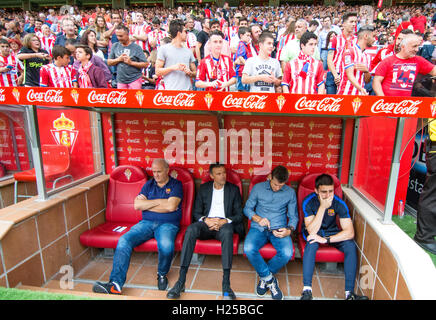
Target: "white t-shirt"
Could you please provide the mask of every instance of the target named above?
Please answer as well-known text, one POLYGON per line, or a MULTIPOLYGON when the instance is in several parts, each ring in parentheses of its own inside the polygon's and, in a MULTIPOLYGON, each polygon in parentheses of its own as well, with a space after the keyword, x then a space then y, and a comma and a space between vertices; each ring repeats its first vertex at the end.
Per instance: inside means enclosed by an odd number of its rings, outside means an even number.
MULTIPOLYGON (((269 58, 266 60, 261 59, 259 56, 247 58, 247 60, 244 67, 243 74, 246 74, 250 76, 267 75, 273 75, 277 78, 282 78, 282 71, 280 63, 277 59, 269 58)), ((261 81, 258 81, 250 84, 250 92, 260 92, 264 93, 267 92, 271 93, 275 93, 275 88, 273 83, 269 83, 261 81)))
MULTIPOLYGON (((224 204, 224 187, 220 189, 215 189, 217 188, 213 187, 213 192, 211 205, 210 210, 207 217, 210 218, 222 218, 226 219, 225 215, 224 204)), ((231 219, 227 219, 228 223, 231 223, 232 221, 231 219)))

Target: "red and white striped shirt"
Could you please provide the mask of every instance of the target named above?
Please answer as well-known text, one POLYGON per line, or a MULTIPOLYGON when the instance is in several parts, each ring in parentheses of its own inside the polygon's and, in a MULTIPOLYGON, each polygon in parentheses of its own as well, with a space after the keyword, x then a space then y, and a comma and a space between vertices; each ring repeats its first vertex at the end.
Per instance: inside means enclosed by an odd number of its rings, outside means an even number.
POLYGON ((43 87, 68 88, 72 88, 74 82, 77 82, 76 76, 76 72, 71 66, 63 67, 58 67, 53 63, 45 65, 40 68, 40 86, 43 87))
POLYGON ((335 52, 333 58, 333 63, 335 67, 337 72, 339 72, 340 63, 342 60, 342 55, 343 51, 347 48, 349 48, 356 44, 357 38, 355 35, 353 35, 347 38, 344 37, 343 33, 340 35, 336 36, 331 39, 329 46, 329 51, 334 50, 335 52))
POLYGON ((197 38, 194 33, 190 32, 188 32, 187 35, 186 44, 189 49, 195 48, 197 43, 197 38))
POLYGON ((1 55, 0 56, 0 68, 3 68, 7 66, 12 66, 12 68, 7 69, 10 71, 0 73, 0 87, 14 87, 18 86, 17 82, 18 78, 18 72, 23 70, 23 66, 20 60, 16 58, 16 56, 12 54, 8 55, 10 56, 5 57, 1 55))
POLYGON ((51 57, 53 47, 56 40, 56 36, 54 35, 52 35, 48 37, 42 36, 39 38, 41 42, 41 49, 42 49, 46 50, 49 54, 51 57))
MULTIPOLYGON (((154 41, 156 41, 156 45, 155 47, 156 49, 160 47, 161 46, 161 42, 165 37, 169 37, 169 36, 168 32, 162 29, 153 29, 148 35, 148 43, 150 43, 154 41)), ((149 49, 150 53, 151 51, 151 45, 149 49)))
MULTIPOLYGON (((207 82, 211 82, 217 80, 223 82, 227 82, 232 78, 236 76, 231 58, 229 56, 221 55, 218 60, 214 59, 211 54, 209 55, 203 59, 202 59, 198 67, 196 80, 199 80, 207 82)), ((216 91, 221 88, 213 88, 209 87, 204 90, 209 91, 216 91)), ((223 90, 228 91, 228 87, 223 90)))
POLYGON ((295 35, 293 34, 289 34, 285 35, 283 34, 279 36, 277 44, 277 52, 276 59, 280 61, 281 61, 281 54, 283 50, 284 46, 285 47, 289 40, 293 40, 295 37, 295 35))
MULTIPOLYGON (((131 25, 130 28, 130 36, 140 36, 149 35, 147 34, 151 31, 151 27, 144 23, 143 25, 131 25)), ((142 49, 143 51, 145 50, 149 50, 149 46, 148 41, 136 40, 135 43, 139 45, 142 49)))
MULTIPOLYGON (((356 64, 363 64, 369 68, 370 66, 370 56, 366 52, 362 51, 360 47, 356 44, 343 52, 343 59, 340 67, 341 81, 339 85, 337 94, 344 95, 361 95, 362 93, 349 81, 345 71, 348 68, 352 67, 356 64)), ((364 78, 364 72, 360 71, 355 68, 354 71, 354 75, 357 80, 362 87, 366 86, 365 85, 364 78)))
POLYGON ((319 86, 325 82, 325 74, 322 61, 317 60, 312 57, 305 56, 300 52, 299 56, 287 62, 285 67, 283 76, 282 85, 289 86, 289 93, 306 94, 316 94, 319 86), (310 63, 307 68, 305 77, 301 75, 301 73, 306 62, 310 63))

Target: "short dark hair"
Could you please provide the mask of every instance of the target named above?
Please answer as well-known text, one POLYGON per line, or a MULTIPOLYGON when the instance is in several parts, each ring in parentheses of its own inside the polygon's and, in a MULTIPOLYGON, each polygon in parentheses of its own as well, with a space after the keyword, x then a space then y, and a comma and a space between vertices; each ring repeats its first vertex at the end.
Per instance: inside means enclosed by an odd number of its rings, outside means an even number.
POLYGON ((71 52, 66 48, 64 46, 56 45, 55 45, 52 50, 53 61, 57 59, 57 57, 61 57, 61 58, 65 56, 66 55, 71 56, 71 52))
POLYGON ((91 48, 87 45, 81 44, 75 45, 76 49, 80 48, 84 50, 86 54, 90 56, 89 60, 90 59, 91 59, 93 55, 93 52, 91 48))
POLYGON ((309 22, 309 27, 313 25, 317 26, 318 27, 319 26, 319 22, 317 20, 313 20, 309 22))
POLYGON ((224 35, 220 30, 215 30, 209 34, 209 38, 210 38, 214 35, 216 35, 222 37, 224 39, 225 36, 224 35))
POLYGON ((221 163, 217 162, 218 163, 211 163, 209 167, 209 174, 212 173, 212 172, 214 168, 218 168, 225 167, 225 165, 221 163))
POLYGON ((344 14, 342 18, 343 23, 344 22, 346 21, 351 17, 357 17, 357 13, 355 12, 348 12, 344 14))
POLYGON ((274 37, 272 33, 267 31, 264 31, 260 34, 259 39, 259 43, 264 43, 265 40, 269 38, 269 39, 273 39, 274 41, 274 37))
POLYGON ((400 31, 400 33, 405 35, 410 34, 414 34, 414 31, 410 29, 406 28, 408 29, 404 29, 400 31))
POLYGON ((129 33, 129 28, 126 26, 122 24, 119 24, 116 29, 117 30, 121 30, 125 31, 128 35, 129 33))
POLYGON ((313 39, 317 40, 318 39, 315 33, 306 31, 301 37, 300 40, 300 49, 303 44, 305 46, 309 41, 309 40, 313 39))
POLYGON ((240 27, 238 31, 238 36, 241 37, 241 35, 248 33, 250 33, 251 32, 249 28, 247 27, 240 27))
POLYGON ((175 19, 170 22, 169 28, 169 32, 172 39, 176 38, 179 31, 180 32, 182 33, 184 28, 184 23, 183 21, 179 19, 175 19))
POLYGON ((289 177, 289 173, 286 167, 279 165, 272 170, 271 175, 271 179, 275 179, 274 178, 280 183, 286 183, 289 177))
POLYGON ((323 185, 328 186, 334 186, 334 181, 331 175, 327 174, 322 174, 318 176, 315 181, 315 188, 317 189, 321 186, 323 185))
POLYGON ((213 27, 211 26, 216 24, 220 25, 220 24, 219 20, 215 19, 211 19, 209 23, 209 28, 213 27))
POLYGON ((8 44, 6 45, 10 46, 10 44, 8 40, 4 38, 0 38, 0 44, 8 44))

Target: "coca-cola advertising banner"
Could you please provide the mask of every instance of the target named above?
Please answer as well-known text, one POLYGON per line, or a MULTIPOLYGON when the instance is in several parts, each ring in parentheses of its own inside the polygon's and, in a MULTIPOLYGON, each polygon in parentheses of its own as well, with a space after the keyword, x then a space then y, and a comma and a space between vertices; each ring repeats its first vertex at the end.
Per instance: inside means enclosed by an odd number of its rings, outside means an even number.
MULTIPOLYGON (((210 163, 225 160, 226 164, 240 175, 242 179, 251 179, 254 174, 269 173, 272 167, 283 164, 288 168, 292 181, 297 181, 308 173, 325 172, 337 175, 340 155, 342 120, 333 118, 315 118, 264 116, 224 116, 224 125, 219 129, 217 117, 204 115, 128 113, 116 113, 114 117, 116 150, 119 165, 134 165, 142 167, 150 171, 153 159, 164 158, 171 164, 187 168, 195 178, 201 178, 206 174, 210 163)), ((109 174, 115 166, 114 137, 109 113, 103 113, 103 125, 106 162, 106 170, 109 174)))
POLYGON ((0 97, 0 104, 18 104, 27 105, 96 107, 113 108, 130 108, 180 110, 198 110, 248 112, 284 113, 301 114, 348 116, 379 116, 414 117, 428 118, 436 116, 436 99, 425 97, 393 97, 359 96, 302 95, 294 94, 264 94, 237 92, 174 91, 139 90, 97 89, 59 89, 26 87, 12 88, 1 88, 0 97))

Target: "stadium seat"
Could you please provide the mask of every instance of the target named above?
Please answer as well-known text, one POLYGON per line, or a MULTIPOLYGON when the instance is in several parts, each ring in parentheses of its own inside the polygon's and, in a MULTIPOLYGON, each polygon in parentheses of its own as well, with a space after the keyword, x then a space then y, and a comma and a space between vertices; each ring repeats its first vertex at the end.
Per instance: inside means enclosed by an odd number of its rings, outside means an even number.
MULTIPOLYGON (((202 254, 217 255, 221 255, 221 241, 214 239, 202 240, 198 239, 193 253, 202 254)), ((234 184, 239 187, 240 193, 242 199, 242 183, 240 178, 237 173, 230 169, 226 169, 226 177, 227 181, 234 184)), ((233 233, 233 254, 236 255, 238 251, 239 240, 239 236, 237 233, 233 233)), ((203 177, 201 182, 202 184, 211 180, 210 176, 207 171, 204 177, 203 177)))
MULTIPOLYGON (((306 175, 302 180, 299 185, 297 195, 298 203, 299 219, 298 228, 297 226, 298 234, 298 246, 303 259, 306 241, 301 230, 304 220, 304 214, 302 208, 303 201, 305 197, 314 192, 315 186, 315 179, 321 174, 317 173, 306 175)), ((316 254, 315 261, 318 262, 344 262, 344 254, 340 251, 334 247, 327 244, 320 244, 319 248, 316 254)), ((331 175, 334 180, 334 194, 341 198, 343 196, 340 182, 337 177, 331 175)))
MULTIPOLYGON (((63 179, 67 178, 72 181, 73 177, 67 173, 70 166, 70 156, 68 147, 61 145, 51 145, 47 144, 41 146, 41 150, 43 165, 43 171, 46 182, 51 183, 53 189, 56 187, 56 183, 63 179)), ((18 182, 36 182, 36 175, 35 168, 32 169, 15 173, 14 176, 15 181, 14 184, 14 203, 17 203, 19 197, 32 197, 25 195, 18 195, 18 182)))
POLYGON ((140 168, 135 166, 124 165, 116 167, 111 173, 108 186, 106 212, 105 214, 106 222, 81 234, 80 239, 81 244, 85 246, 100 248, 110 248, 115 249, 119 239, 122 235, 129 231, 131 227, 142 219, 142 212, 134 209, 134 200, 140 192, 142 187, 147 181, 147 177, 144 171, 140 168))

